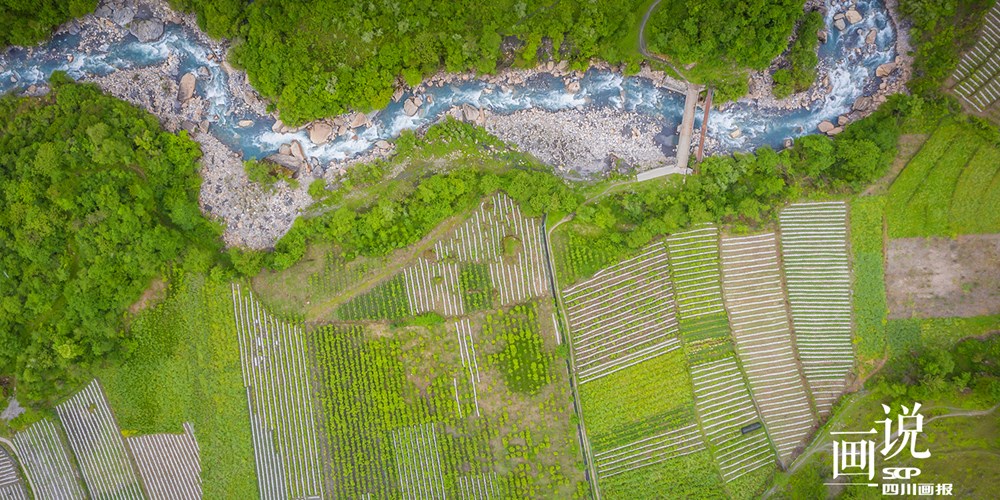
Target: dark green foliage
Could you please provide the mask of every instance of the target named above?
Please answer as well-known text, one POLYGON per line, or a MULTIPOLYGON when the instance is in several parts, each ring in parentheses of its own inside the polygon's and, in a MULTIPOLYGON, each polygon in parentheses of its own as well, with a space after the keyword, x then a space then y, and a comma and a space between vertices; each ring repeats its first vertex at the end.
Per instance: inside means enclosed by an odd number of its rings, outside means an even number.
POLYGON ((76 85, 59 72, 52 77, 52 93, 42 98, 5 97, 0 102, 0 271, 0 333, 0 372, 17 375, 20 398, 31 400, 54 394, 66 380, 71 367, 83 367, 117 350, 125 335, 119 330, 123 315, 168 263, 182 256, 189 244, 217 250, 219 229, 202 217, 197 202, 201 179, 198 174, 199 147, 185 136, 163 133, 156 118, 116 99, 101 94, 95 85, 76 85))
POLYGON ((397 274, 396 276, 380 283, 369 291, 352 299, 341 307, 338 311, 338 317, 347 320, 398 320, 410 314, 404 274, 397 274))
POLYGON ((494 338, 493 343, 499 346, 499 350, 490 356, 490 362, 500 368, 507 386, 511 391, 531 394, 536 392, 550 381, 549 367, 551 363, 551 355, 545 351, 540 333, 535 305, 518 305, 506 312, 502 310, 487 317, 483 329, 483 335, 488 338, 494 338))
MULTIPOLYGON (((294 172, 287 168, 267 160, 248 160, 244 162, 244 169, 250 181, 257 183, 267 188, 272 188, 277 181, 283 180, 294 188, 297 187, 297 182, 294 178, 294 172)), ((312 186, 310 186, 310 194, 312 195, 312 186)))
POLYGON ((522 42, 507 63, 535 65, 539 55, 569 60, 580 69, 593 57, 615 62, 638 62, 635 48, 624 49, 621 40, 630 39, 642 0, 611 2, 553 2, 549 0, 504 0, 488 3, 468 1, 429 2, 416 0, 365 2, 337 0, 320 1, 172 0, 176 7, 197 12, 200 24, 211 36, 233 38, 241 41, 233 49, 234 62, 246 69, 255 88, 278 104, 283 121, 294 124, 355 109, 383 108, 390 100, 398 78, 412 85, 439 69, 493 73, 502 62, 501 45, 505 36, 515 36, 522 42))
POLYGON ((819 61, 817 51, 818 40, 817 33, 823 26, 823 16, 817 11, 811 11, 803 16, 796 31, 796 38, 791 46, 787 57, 789 66, 778 70, 773 74, 774 84, 773 90, 775 97, 781 99, 794 93, 804 91, 811 86, 816 77, 816 67, 819 61))
POLYGON ((460 273, 460 284, 463 296, 465 310, 469 312, 492 309, 494 291, 489 273, 489 268, 487 264, 477 263, 468 263, 462 265, 460 273))
POLYGON ((887 348, 886 327, 888 310, 885 286, 885 274, 883 262, 883 222, 885 197, 859 197, 852 202, 850 215, 851 233, 851 247, 853 254, 854 298, 853 303, 855 323, 855 339, 860 366, 864 369, 870 368, 869 363, 882 357, 887 348))
POLYGON ((651 17, 646 29, 650 50, 666 55, 681 65, 695 65, 686 72, 696 81, 717 85, 716 101, 720 102, 736 98, 747 91, 746 68, 765 69, 776 56, 786 49, 788 37, 797 19, 802 16, 804 0, 756 0, 737 2, 722 0, 662 1, 651 17))
POLYGON ((47 38, 55 27, 75 17, 79 17, 94 11, 97 6, 97 0, 0 0, 0 49, 10 45, 32 45, 47 38))

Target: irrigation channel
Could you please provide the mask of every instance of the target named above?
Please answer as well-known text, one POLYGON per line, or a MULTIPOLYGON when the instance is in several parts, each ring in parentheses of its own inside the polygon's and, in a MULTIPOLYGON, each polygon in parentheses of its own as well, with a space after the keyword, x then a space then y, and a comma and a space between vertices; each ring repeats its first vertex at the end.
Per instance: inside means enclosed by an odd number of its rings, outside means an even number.
MULTIPOLYGON (((245 158, 263 158, 278 151, 280 145, 297 140, 303 145, 305 154, 319 164, 349 159, 374 148, 377 142, 396 138, 404 130, 417 129, 442 119, 450 109, 468 105, 503 115, 533 108, 552 112, 612 108, 654 117, 664 128, 655 140, 666 150, 673 147, 686 95, 657 84, 650 78, 623 75, 606 69, 590 69, 569 89, 565 79, 542 71, 515 85, 501 85, 484 78, 459 79, 441 86, 420 86, 423 104, 418 113, 408 115, 403 105, 414 91, 406 92, 382 110, 369 114, 366 124, 323 144, 313 144, 306 130, 285 133, 272 131, 275 117, 253 111, 261 106, 247 105, 247 96, 230 85, 230 78, 245 80, 245 75, 224 63, 219 44, 211 42, 205 35, 182 24, 166 23, 163 35, 151 42, 141 42, 130 33, 106 39, 100 23, 75 23, 36 47, 12 47, 0 54, 0 93, 42 84, 55 71, 64 71, 77 80, 90 80, 119 71, 160 65, 169 60, 176 61, 178 75, 200 71, 195 93, 209 102, 210 133, 245 158)), ((826 29, 829 39, 819 47, 819 79, 828 91, 822 98, 791 110, 760 99, 744 99, 712 113, 706 130, 717 152, 747 151, 767 144, 778 148, 788 139, 814 132, 820 122, 848 113, 859 97, 876 94, 883 79, 875 75, 878 66, 895 60, 897 34, 883 0, 858 0, 855 5, 863 20, 838 30, 836 16, 843 13, 850 2, 827 0, 826 29)), ((702 116, 696 113, 694 127, 701 127, 702 116)))

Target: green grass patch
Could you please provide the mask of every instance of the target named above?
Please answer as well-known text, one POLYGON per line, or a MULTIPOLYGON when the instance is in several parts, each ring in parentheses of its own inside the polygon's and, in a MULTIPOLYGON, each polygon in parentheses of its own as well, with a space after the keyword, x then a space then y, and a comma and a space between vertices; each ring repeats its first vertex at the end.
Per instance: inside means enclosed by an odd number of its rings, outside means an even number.
POLYGON ((410 314, 409 303, 406 289, 405 276, 401 273, 380 283, 368 291, 352 299, 341 307, 337 312, 338 317, 345 320, 398 320, 410 314))
POLYGON ((946 349, 966 338, 977 337, 1000 331, 1000 315, 990 315, 967 318, 949 318, 907 319, 889 320, 887 329, 890 348, 893 356, 904 356, 913 350, 925 347, 946 349))
POLYGON ((855 321, 855 332, 854 339, 859 365, 868 369, 874 367, 870 364, 883 356, 887 347, 886 328, 888 311, 885 287, 885 274, 883 254, 883 215, 885 207, 885 197, 857 197, 851 204, 850 213, 851 248, 853 253, 854 295, 853 305, 855 321))
POLYGON ((464 301, 465 310, 471 312, 492 309, 493 305, 493 297, 495 292, 491 281, 488 265, 483 263, 463 263, 461 267, 459 280, 464 301))
POLYGON ((131 324, 129 352, 121 361, 95 370, 102 384, 124 434, 181 433, 183 422, 192 422, 200 448, 204 495, 208 498, 257 498, 257 487, 246 394, 241 375, 240 352, 235 331, 229 281, 215 273, 209 276, 190 274, 172 276, 166 300, 141 312, 131 324))
POLYGON ((723 312, 689 319, 682 319, 680 322, 680 332, 684 342, 693 344, 701 341, 722 338, 728 339, 730 333, 727 315, 723 312))
POLYGON ((723 499, 727 498, 722 480, 712 462, 710 453, 706 450, 638 469, 601 480, 601 493, 603 498, 614 499, 659 498, 680 498, 723 499))
POLYGON ((514 306, 508 311, 501 310, 486 316, 482 334, 487 337, 493 337, 497 350, 490 358, 491 362, 499 366, 506 384, 512 391, 532 394, 551 381, 550 370, 552 356, 545 352, 539 327, 536 308, 533 303, 514 306))

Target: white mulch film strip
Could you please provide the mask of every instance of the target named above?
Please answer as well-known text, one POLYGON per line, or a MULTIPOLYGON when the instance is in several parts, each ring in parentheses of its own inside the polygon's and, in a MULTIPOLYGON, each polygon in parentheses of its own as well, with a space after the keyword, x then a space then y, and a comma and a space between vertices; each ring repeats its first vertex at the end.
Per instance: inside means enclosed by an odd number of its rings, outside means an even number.
POLYGON ((4 449, 0 447, 0 500, 27 500, 27 493, 17 473, 17 465, 4 449))
MULTIPOLYGON (((475 408, 475 416, 480 417, 480 409, 478 399, 478 386, 480 382, 480 372, 475 340, 474 341, 471 323, 469 319, 463 319, 455 322, 454 327, 457 337, 462 365, 468 376, 472 392, 475 408)), ((461 404, 459 400, 457 382, 456 380, 455 391, 456 403, 461 413, 461 404)))
POLYGON ((144 497, 138 474, 134 467, 124 443, 121 433, 97 379, 67 401, 55 407, 68 438, 70 446, 79 464, 85 482, 91 497, 105 499, 135 499, 144 497))
POLYGON ((458 316, 463 314, 465 309, 460 286, 460 266, 456 263, 430 262, 423 258, 419 258, 415 263, 403 270, 410 307, 410 311, 413 315, 431 311, 435 311, 447 316, 458 316))
POLYGON ((188 423, 184 423, 184 434, 158 434, 132 437, 126 438, 126 442, 135 460, 148 493, 152 500, 194 500, 202 498, 200 452, 192 426, 188 423))
POLYGON ((34 491, 36 498, 69 499, 84 499, 85 495, 70 460, 67 449, 59 435, 56 425, 48 419, 43 419, 15 435, 13 439, 16 455, 34 491))
POLYGON ((568 317, 573 337, 573 347, 577 373, 581 383, 586 383, 625 369, 652 358, 680 348, 677 322, 675 316, 668 261, 663 243, 657 242, 647 247, 636 256, 599 271, 591 278, 567 289, 564 294, 568 317))
POLYGON ((463 500, 477 500, 498 499, 502 497, 497 486, 497 474, 493 472, 462 476, 458 477, 458 488, 460 496, 463 500))
POLYGON ((667 460, 702 451, 706 449, 705 445, 699 432, 697 423, 692 423, 686 426, 670 430, 654 436, 646 437, 625 445, 595 453, 595 462, 599 478, 606 478, 663 462, 667 460))
POLYGON ((755 408, 745 381, 733 355, 721 359, 692 365, 690 370, 694 387, 696 405, 704 434, 713 447, 714 457, 725 481, 731 481, 759 468, 775 464, 775 456, 764 429, 759 429, 745 434, 741 434, 741 428, 761 420, 755 408))
POLYGON ((679 317, 686 319, 724 312, 719 265, 719 231, 715 225, 708 223, 695 226, 692 230, 674 234, 667 238, 673 282, 679 317))
POLYGON ((446 494, 438 442, 438 432, 434 424, 430 423, 395 430, 390 434, 397 468, 400 493, 404 499, 418 499, 445 498, 446 494))
POLYGON ((240 349, 243 377, 247 392, 259 487, 262 498, 318 498, 323 496, 323 483, 309 372, 306 357, 306 347, 302 326, 282 322, 270 315, 253 297, 252 292, 244 293, 239 285, 233 284, 232 291, 236 328, 240 349))
POLYGON ((854 366, 851 314, 852 303, 847 240, 847 206, 842 202, 795 203, 780 214, 781 246, 793 327, 804 374, 821 416, 826 414, 845 388, 847 374, 854 366))
POLYGON ((782 285, 776 235, 772 233, 741 237, 726 237, 722 239, 723 289, 733 335, 748 381, 765 424, 783 462, 788 463, 797 447, 804 444, 815 421, 809 403, 807 389, 796 360, 791 330, 782 285))
POLYGON ((952 76, 958 83, 954 88, 959 97, 980 112, 1000 101, 1000 4, 996 4, 984 17, 983 24, 977 43, 963 55, 958 66, 952 76))

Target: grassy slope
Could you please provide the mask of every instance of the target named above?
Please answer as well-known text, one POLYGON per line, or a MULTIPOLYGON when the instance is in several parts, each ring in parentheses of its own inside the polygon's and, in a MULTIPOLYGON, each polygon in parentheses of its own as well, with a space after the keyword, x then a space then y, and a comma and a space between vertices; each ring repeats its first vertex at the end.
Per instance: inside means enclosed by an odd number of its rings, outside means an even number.
POLYGON ((256 498, 257 492, 245 389, 243 384, 228 280, 220 276, 182 275, 172 279, 168 296, 163 302, 139 314, 132 323, 131 332, 136 348, 124 362, 99 369, 96 375, 101 379, 124 434, 140 434, 164 432, 179 433, 183 422, 192 422, 201 451, 205 498, 256 498))
POLYGON ((887 310, 883 250, 883 217, 885 206, 885 198, 881 196, 856 198, 850 205, 850 234, 853 257, 854 299, 853 303, 855 326, 854 338, 858 360, 859 374, 862 378, 874 368, 878 360, 883 357, 886 347, 886 334, 887 310))

